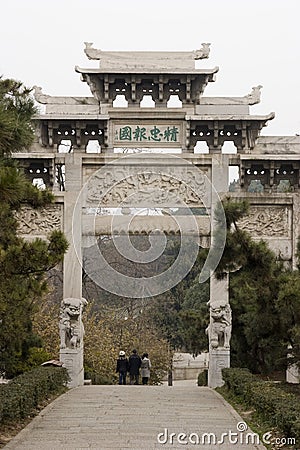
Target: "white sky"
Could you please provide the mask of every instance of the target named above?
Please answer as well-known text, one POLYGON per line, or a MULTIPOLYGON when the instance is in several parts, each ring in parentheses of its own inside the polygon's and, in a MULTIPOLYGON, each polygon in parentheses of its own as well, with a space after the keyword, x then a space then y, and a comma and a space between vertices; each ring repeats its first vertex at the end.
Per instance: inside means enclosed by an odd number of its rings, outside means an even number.
POLYGON ((89 61, 83 52, 85 41, 94 42, 94 47, 104 50, 149 50, 190 51, 200 48, 202 42, 211 42, 210 58, 200 62, 200 68, 211 68, 219 66, 216 82, 208 85, 205 91, 205 96, 242 96, 248 94, 253 86, 263 85, 261 103, 251 107, 251 114, 266 114, 275 110, 276 116, 262 132, 263 135, 294 135, 300 132, 300 0, 150 0, 53 0, 49 1, 35 0, 7 0, 1 3, 0 36, 0 74, 23 81, 28 86, 38 85, 42 87, 44 93, 52 95, 91 95, 87 85, 80 81, 80 75, 74 71, 75 64, 81 67, 97 67, 99 61, 89 61))

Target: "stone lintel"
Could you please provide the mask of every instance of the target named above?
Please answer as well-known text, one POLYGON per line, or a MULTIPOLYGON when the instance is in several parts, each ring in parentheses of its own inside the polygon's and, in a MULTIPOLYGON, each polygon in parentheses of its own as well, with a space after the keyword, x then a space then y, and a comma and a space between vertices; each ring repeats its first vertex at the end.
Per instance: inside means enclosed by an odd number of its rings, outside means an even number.
POLYGON ((109 108, 107 111, 107 116, 111 119, 116 119, 122 121, 129 119, 135 119, 141 122, 148 119, 153 119, 162 121, 173 120, 185 120, 187 115, 186 116, 186 111, 182 108, 167 108, 163 111, 157 108, 147 108, 133 107, 131 108, 109 108))
POLYGON ((269 193, 265 193, 262 195, 249 192, 230 192, 230 197, 239 201, 247 199, 250 205, 263 205, 266 207, 277 205, 293 205, 294 200, 293 199, 294 193, 276 193, 276 195, 269 193))
MULTIPOLYGON (((171 155, 165 154, 160 154, 148 153, 144 154, 143 168, 150 166, 154 166, 166 164, 170 164, 175 165, 175 160, 177 165, 184 165, 184 161, 189 161, 193 164, 200 167, 202 170, 206 170, 211 164, 211 154, 203 154, 183 153, 169 156, 171 155)), ((82 153, 83 164, 88 166, 93 165, 101 166, 103 164, 112 163, 120 159, 124 159, 124 154, 119 153, 111 154, 104 154, 94 155, 90 154, 82 153)), ((130 165, 140 165, 142 161, 138 158, 140 158, 141 154, 132 154, 130 160, 130 165)), ((59 156, 64 156, 60 154, 59 156)))
POLYGON ((88 114, 88 116, 86 119, 85 115, 76 113, 76 112, 71 113, 73 114, 67 114, 67 117, 62 117, 62 114, 58 114, 53 113, 49 114, 41 114, 36 116, 35 119, 37 120, 46 121, 50 121, 57 120, 63 122, 61 123, 65 123, 69 121, 80 120, 86 122, 88 122, 92 120, 96 121, 101 120, 108 120, 109 116, 106 114, 104 115, 95 113, 91 114, 88 114))
POLYGON ((17 152, 12 154, 12 157, 15 159, 33 159, 31 158, 38 159, 52 159, 56 158, 57 154, 53 152, 42 152, 42 149, 40 149, 40 152, 33 152, 35 153, 29 152, 17 152))
POLYGON ((100 165, 104 163, 120 166, 121 162, 117 160, 122 160, 122 166, 142 166, 143 170, 148 167, 146 166, 153 167, 159 166, 164 167, 166 164, 168 168, 172 166, 179 167, 183 166, 189 168, 189 161, 196 165, 211 165, 211 155, 205 154, 195 154, 185 153, 173 155, 174 154, 165 154, 145 153, 125 154, 117 153, 115 154, 100 155, 95 156, 88 154, 82 154, 84 164, 93 164, 95 163, 100 165))
POLYGON ((236 115, 234 116, 240 115, 244 116, 250 114, 249 107, 249 105, 245 104, 233 104, 235 105, 228 104, 226 105, 222 104, 206 105, 201 103, 200 105, 196 105, 195 109, 195 113, 198 115, 202 116, 207 115, 207 116, 218 115, 236 115))
POLYGON ((299 162, 299 156, 300 150, 299 148, 299 153, 297 152, 288 154, 280 153, 272 153, 264 154, 256 153, 256 147, 254 147, 250 154, 241 154, 239 155, 241 163, 242 162, 253 161, 253 163, 257 162, 258 161, 281 161, 286 163, 290 162, 295 161, 299 162))
POLYGON ((186 119, 192 121, 218 121, 216 120, 223 121, 238 121, 236 122, 247 121, 252 122, 256 121, 263 122, 267 122, 268 120, 272 120, 275 116, 275 112, 272 112, 266 115, 234 115, 230 114, 214 115, 209 116, 207 115, 187 115, 186 119))
POLYGON ((118 216, 92 215, 83 214, 82 219, 82 231, 83 235, 102 235, 116 233, 127 233, 129 228, 131 233, 135 234, 136 233, 148 234, 155 230, 159 230, 163 232, 174 234, 182 232, 182 228, 183 226, 185 235, 194 235, 197 228, 197 234, 204 236, 210 236, 210 220, 209 216, 194 216, 192 219, 191 216, 160 216, 156 215, 150 216, 143 216, 139 215, 135 216, 118 216), (192 228, 189 232, 189 223, 192 228), (131 220, 129 224, 129 219, 131 220))

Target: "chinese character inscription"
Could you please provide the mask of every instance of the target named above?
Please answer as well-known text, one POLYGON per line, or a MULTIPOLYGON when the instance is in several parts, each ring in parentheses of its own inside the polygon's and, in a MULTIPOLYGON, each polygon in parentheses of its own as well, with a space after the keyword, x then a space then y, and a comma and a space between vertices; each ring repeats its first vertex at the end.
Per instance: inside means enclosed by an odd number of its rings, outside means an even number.
POLYGON ((127 125, 127 124, 123 126, 119 125, 115 125, 115 135, 114 133, 115 142, 125 144, 126 142, 131 144, 136 143, 142 143, 149 144, 158 143, 163 144, 167 143, 172 144, 176 144, 180 145, 181 139, 181 129, 180 125, 162 125, 154 124, 156 125, 141 124, 127 125))

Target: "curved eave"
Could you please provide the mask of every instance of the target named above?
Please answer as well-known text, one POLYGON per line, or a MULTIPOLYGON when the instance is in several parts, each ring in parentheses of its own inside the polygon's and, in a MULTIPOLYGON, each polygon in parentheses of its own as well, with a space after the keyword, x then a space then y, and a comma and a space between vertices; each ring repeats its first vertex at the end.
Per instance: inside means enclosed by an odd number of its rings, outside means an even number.
POLYGON ((141 74, 156 75, 165 74, 192 75, 213 75, 219 71, 219 67, 217 66, 212 69, 200 69, 188 70, 180 69, 176 70, 172 69, 162 69, 158 70, 149 68, 149 69, 144 68, 139 69, 137 68, 127 69, 129 68, 124 69, 120 68, 121 69, 89 68, 85 69, 75 65, 75 72, 83 74, 141 74))

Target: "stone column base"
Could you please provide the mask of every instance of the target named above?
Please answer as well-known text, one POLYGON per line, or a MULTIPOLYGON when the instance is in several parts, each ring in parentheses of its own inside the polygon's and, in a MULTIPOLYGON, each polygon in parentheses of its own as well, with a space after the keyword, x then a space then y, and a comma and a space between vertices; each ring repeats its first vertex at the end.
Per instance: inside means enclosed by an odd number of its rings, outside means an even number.
POLYGON ((222 372, 221 372, 223 368, 230 368, 230 349, 222 348, 218 348, 216 349, 211 349, 209 353, 209 358, 208 381, 208 386, 212 388, 221 387, 224 383, 222 376, 222 372))
POLYGON ((67 370, 71 379, 67 386, 71 388, 83 385, 84 383, 84 378, 83 355, 83 347, 74 349, 66 348, 60 350, 60 360, 63 364, 63 365, 67 370))
POLYGON ((300 371, 297 365, 296 364, 292 364, 294 365, 289 366, 286 371, 286 381, 289 383, 299 384, 300 382, 300 371))

